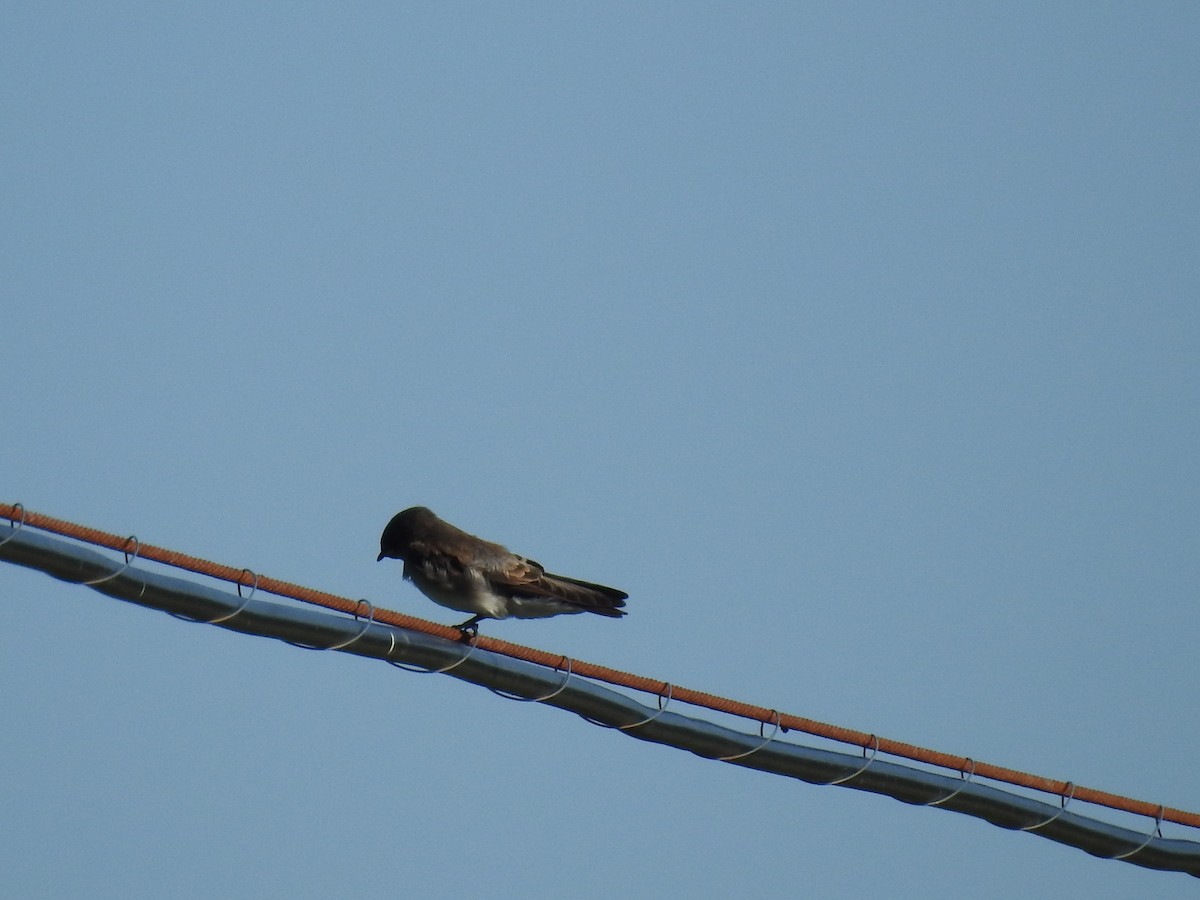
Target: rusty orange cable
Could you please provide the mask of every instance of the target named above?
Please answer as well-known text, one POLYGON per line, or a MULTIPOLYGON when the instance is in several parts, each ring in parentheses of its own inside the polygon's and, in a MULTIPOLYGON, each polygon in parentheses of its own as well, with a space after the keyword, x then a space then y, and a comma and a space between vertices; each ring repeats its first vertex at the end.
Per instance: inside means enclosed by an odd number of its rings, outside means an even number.
MULTIPOLYGON (((798 731, 951 770, 1048 793, 1077 800, 1155 818, 1200 829, 1200 814, 1192 813, 991 764, 805 718, 652 679, 597 664, 573 660, 574 675, 660 696, 669 688, 671 699, 767 724, 778 722, 781 729, 798 731)), ((353 615, 359 610, 362 602, 256 574, 246 569, 221 564, 145 543, 138 543, 137 557, 248 587, 256 583, 258 590, 353 615)), ((0 517, 118 552, 130 551, 130 538, 26 510, 21 504, 0 504, 0 517)), ((479 635, 478 648, 554 669, 562 665, 562 655, 479 635)), ((458 629, 378 607, 374 621, 456 641, 462 638, 458 629)))

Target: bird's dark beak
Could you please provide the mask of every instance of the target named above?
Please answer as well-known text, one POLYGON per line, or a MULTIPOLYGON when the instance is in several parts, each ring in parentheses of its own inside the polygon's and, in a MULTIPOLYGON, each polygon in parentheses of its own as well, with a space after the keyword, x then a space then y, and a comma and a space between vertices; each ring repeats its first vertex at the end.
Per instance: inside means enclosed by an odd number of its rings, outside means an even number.
POLYGON ((377 558, 377 562, 381 561, 385 558, 385 554, 381 551, 377 558))

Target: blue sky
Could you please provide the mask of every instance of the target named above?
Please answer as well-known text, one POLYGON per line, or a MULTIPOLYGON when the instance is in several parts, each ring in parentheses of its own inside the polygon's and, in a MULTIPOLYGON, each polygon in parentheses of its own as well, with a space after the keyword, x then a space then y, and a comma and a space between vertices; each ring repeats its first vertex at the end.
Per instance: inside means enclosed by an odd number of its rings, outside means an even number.
MULTIPOLYGON (((4 389, 3 500, 154 543, 445 622, 456 621, 375 560, 379 531, 395 511, 417 503, 562 572, 627 589, 629 617, 488 623, 488 634, 838 724, 1185 809, 1200 809, 1194 762, 1200 457, 1200 194, 1199 12, 1188 4, 785 4, 729 5, 15 4, 6 11, 0 56, 4 389)), ((1196 885, 954 815, 705 762, 452 681, 187 624, 5 565, 0 661, 6 880, 23 896, 666 896, 1007 896, 1182 897, 1196 885)))

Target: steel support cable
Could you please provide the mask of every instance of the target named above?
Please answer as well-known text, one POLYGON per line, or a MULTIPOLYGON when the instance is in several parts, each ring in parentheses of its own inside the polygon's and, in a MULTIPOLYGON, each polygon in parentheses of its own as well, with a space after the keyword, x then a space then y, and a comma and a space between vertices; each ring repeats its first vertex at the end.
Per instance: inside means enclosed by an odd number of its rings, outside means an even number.
MULTIPOLYGON (((671 685, 671 700, 754 720, 762 725, 778 725, 782 732, 795 730, 885 754, 961 772, 970 769, 975 776, 1066 797, 1070 791, 1072 799, 1189 826, 1200 828, 1200 814, 1180 810, 999 766, 805 718, 682 687, 671 685)), ((362 602, 252 573, 152 545, 137 542, 138 557, 248 587, 255 586, 258 590, 354 615, 362 602)), ((0 516, 16 523, 16 527, 33 527, 128 554, 136 540, 26 510, 21 504, 0 504, 0 516)), ((573 675, 661 696, 665 682, 578 660, 572 662, 573 675)), ((494 638, 479 636, 475 645, 484 650, 556 670, 563 664, 562 656, 494 638)), ((378 607, 372 611, 376 622, 454 641, 462 637, 456 629, 378 607)))
POLYGON ((0 526, 0 558, 118 598, 193 621, 243 633, 276 638, 307 648, 325 648, 447 674, 515 698, 546 703, 643 740, 684 749, 701 756, 817 784, 836 784, 889 796, 914 805, 936 806, 983 819, 1006 829, 1025 830, 1103 858, 1123 860, 1146 868, 1184 872, 1200 878, 1200 842, 1161 837, 1165 808, 1157 807, 1154 828, 1141 833, 1067 811, 1065 799, 1058 807, 973 781, 969 769, 955 777, 876 759, 877 746, 859 756, 800 746, 777 739, 776 733, 745 734, 666 709, 673 688, 659 685, 657 710, 609 689, 577 677, 578 663, 558 656, 559 671, 454 641, 385 625, 369 601, 357 601, 351 618, 221 591, 135 566, 131 557, 117 563, 95 552, 47 536, 0 526))

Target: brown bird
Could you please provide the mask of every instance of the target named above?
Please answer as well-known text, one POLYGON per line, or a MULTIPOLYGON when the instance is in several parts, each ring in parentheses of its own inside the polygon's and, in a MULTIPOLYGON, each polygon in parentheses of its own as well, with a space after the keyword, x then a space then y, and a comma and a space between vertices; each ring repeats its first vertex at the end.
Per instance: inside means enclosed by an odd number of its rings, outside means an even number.
POLYGON ((392 558, 404 560, 403 575, 431 600, 445 607, 474 614, 458 627, 464 634, 476 632, 482 619, 533 618, 588 612, 615 618, 623 616, 627 594, 611 587, 548 573, 538 563, 510 552, 505 547, 471 535, 444 521, 426 507, 412 507, 395 515, 381 534, 379 559, 392 558))

